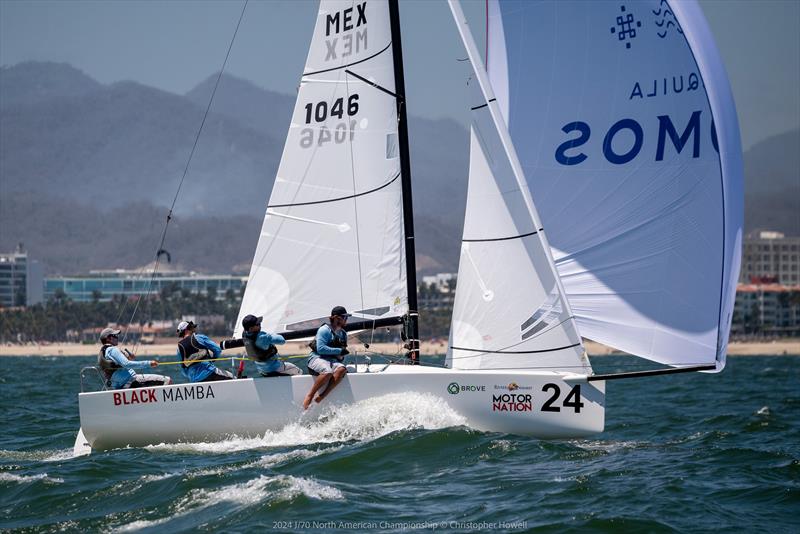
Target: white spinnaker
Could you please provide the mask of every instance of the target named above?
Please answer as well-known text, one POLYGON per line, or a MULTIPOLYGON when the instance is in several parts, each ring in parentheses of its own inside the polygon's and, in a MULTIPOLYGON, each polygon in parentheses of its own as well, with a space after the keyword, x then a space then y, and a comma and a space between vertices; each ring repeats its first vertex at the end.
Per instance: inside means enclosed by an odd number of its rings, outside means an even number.
POLYGON ((741 251, 743 187, 741 149, 735 107, 724 67, 700 8, 694 1, 586 2, 489 2, 488 49, 489 75, 545 226, 563 284, 583 335, 630 353, 670 365, 715 364, 720 371, 724 366, 741 251))
POLYGON ((400 168, 397 144, 397 116, 388 4, 384 1, 324 0, 321 4, 286 143, 269 202, 234 334, 241 333, 240 320, 247 314, 264 315, 263 328, 272 331, 315 326, 338 304, 360 317, 373 318, 406 314, 407 303, 400 168))
POLYGON ((469 185, 460 263, 447 363, 454 369, 539 369, 585 373, 591 372, 575 323, 560 286, 547 243, 536 221, 537 216, 498 108, 477 50, 458 3, 451 2, 450 6, 479 82, 478 98, 472 114, 469 185))

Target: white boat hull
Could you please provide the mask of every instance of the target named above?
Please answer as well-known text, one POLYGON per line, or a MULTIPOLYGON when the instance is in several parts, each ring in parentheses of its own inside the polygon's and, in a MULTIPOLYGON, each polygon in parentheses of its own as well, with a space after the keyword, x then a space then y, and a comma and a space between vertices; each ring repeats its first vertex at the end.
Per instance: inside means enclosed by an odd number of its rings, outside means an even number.
MULTIPOLYGON (((303 414, 302 403, 312 384, 312 376, 304 376, 245 379, 207 383, 185 384, 128 390, 104 391, 79 394, 81 429, 78 439, 96 451, 128 446, 143 446, 162 443, 209 441, 236 435, 240 437, 256 437, 298 421, 303 414)), ((587 382, 584 375, 565 375, 551 372, 459 371, 419 366, 392 365, 379 372, 373 372, 383 367, 372 365, 373 371, 350 373, 323 402, 324 406, 359 402, 389 394, 416 393, 429 395, 440 400, 464 418, 466 425, 474 429, 532 436, 545 439, 584 437, 602 431, 604 426, 605 382, 587 382)), ((323 412, 319 406, 312 406, 306 418, 323 412)))

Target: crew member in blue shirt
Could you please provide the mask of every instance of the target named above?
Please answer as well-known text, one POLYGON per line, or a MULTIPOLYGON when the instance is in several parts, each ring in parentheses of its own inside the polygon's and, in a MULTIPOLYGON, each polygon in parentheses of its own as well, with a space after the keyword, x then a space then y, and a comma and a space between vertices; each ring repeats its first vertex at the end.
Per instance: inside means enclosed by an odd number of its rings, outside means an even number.
POLYGON ((210 361, 203 361, 218 358, 221 353, 221 348, 207 336, 195 333, 197 326, 193 321, 183 321, 178 325, 177 333, 180 338, 178 345, 177 355, 181 362, 182 374, 191 382, 205 382, 234 379, 233 374, 218 368, 210 361))
POLYGON ((267 377, 298 375, 302 374, 302 370, 294 364, 282 361, 277 358, 278 351, 275 345, 281 345, 285 343, 284 337, 278 334, 272 334, 260 329, 263 317, 257 317, 253 315, 247 315, 242 319, 243 333, 242 337, 247 355, 254 360, 255 365, 261 375, 267 377))
POLYGON ((308 360, 308 368, 310 373, 318 375, 303 403, 304 409, 308 409, 313 400, 319 404, 338 384, 348 372, 343 362, 345 355, 349 354, 347 347, 347 333, 344 329, 349 315, 344 307, 338 305, 332 309, 330 317, 330 324, 323 324, 318 330, 314 341, 311 346, 313 351, 308 360), (313 397, 318 391, 322 391, 315 398, 313 397))
POLYGON ((155 374, 137 374, 133 370, 158 366, 158 362, 154 360, 135 361, 132 354, 128 353, 130 359, 117 348, 120 331, 110 328, 105 328, 100 335, 100 340, 102 345, 98 358, 98 364, 107 386, 116 389, 134 388, 167 385, 171 384, 171 377, 155 374))

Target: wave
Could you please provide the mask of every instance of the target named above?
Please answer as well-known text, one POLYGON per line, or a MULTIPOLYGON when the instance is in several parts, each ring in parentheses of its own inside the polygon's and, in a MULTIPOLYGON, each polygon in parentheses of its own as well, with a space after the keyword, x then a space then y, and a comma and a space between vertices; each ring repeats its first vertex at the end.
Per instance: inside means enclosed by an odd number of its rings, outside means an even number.
POLYGON ((146 483, 155 482, 178 476, 182 473, 179 472, 168 472, 170 473, 154 474, 144 475, 139 478, 139 482, 146 483))
POLYGON ((192 491, 185 499, 183 505, 178 504, 182 508, 194 504, 201 509, 220 502, 225 502, 246 505, 252 505, 268 499, 272 502, 283 500, 291 500, 301 495, 320 500, 328 500, 343 499, 343 494, 338 489, 321 483, 311 478, 297 477, 289 475, 277 475, 271 476, 262 475, 246 482, 228 485, 214 490, 201 489, 192 491))
POLYGON ((294 460, 307 459, 327 453, 336 452, 343 447, 328 447, 315 450, 305 449, 297 449, 286 452, 266 455, 252 464, 254 467, 271 468, 294 460))
POLYGON ((16 450, 0 450, 0 459, 52 462, 70 459, 73 457, 73 450, 71 449, 45 450, 22 451, 16 450))
POLYGON ((153 520, 137 520, 114 529, 110 532, 118 533, 127 532, 133 532, 158 526, 171 520, 171 517, 166 517, 153 520))
POLYGON ((416 393, 387 394, 352 404, 327 406, 321 412, 304 414, 298 422, 292 423, 277 431, 267 431, 262 437, 248 438, 233 436, 227 439, 215 442, 184 443, 151 445, 144 448, 151 451, 170 451, 212 453, 216 454, 260 448, 310 445, 317 443, 335 443, 355 441, 371 441, 394 432, 418 429, 437 429, 465 425, 465 419, 436 396, 416 393))
POLYGON ((137 520, 114 528, 112 532, 130 532, 158 526, 178 518, 186 516, 220 503, 234 504, 246 507, 268 501, 272 503, 283 501, 291 501, 301 496, 317 500, 344 500, 344 494, 335 487, 324 484, 311 478, 282 475, 270 476, 262 475, 246 482, 228 485, 215 490, 197 489, 176 503, 174 512, 168 517, 158 518, 150 520, 137 520))
POLYGON ((54 477, 50 477, 45 473, 33 475, 20 475, 8 472, 0 472, 0 482, 32 483, 30 482, 41 481, 51 484, 60 484, 65 482, 62 478, 54 477))
POLYGON ((616 452, 621 450, 630 449, 635 449, 648 447, 652 445, 651 443, 645 441, 627 440, 616 441, 606 440, 573 440, 569 442, 580 449, 591 451, 598 451, 608 453, 616 452))

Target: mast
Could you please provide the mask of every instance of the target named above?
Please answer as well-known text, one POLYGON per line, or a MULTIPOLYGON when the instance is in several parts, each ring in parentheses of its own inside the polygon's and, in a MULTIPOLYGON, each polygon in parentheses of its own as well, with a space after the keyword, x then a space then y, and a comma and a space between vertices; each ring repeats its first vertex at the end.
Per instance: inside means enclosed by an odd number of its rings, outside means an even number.
POLYGON ((389 0, 390 25, 391 29, 397 112, 398 116, 398 136, 400 155, 402 193, 405 242, 406 276, 407 282, 408 314, 409 318, 407 332, 409 339, 409 356, 415 365, 419 360, 419 340, 417 291, 414 230, 411 184, 410 161, 406 109, 400 23, 398 0, 389 0))

